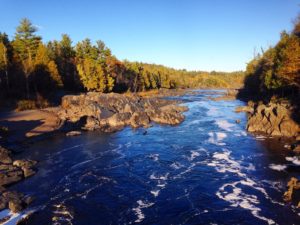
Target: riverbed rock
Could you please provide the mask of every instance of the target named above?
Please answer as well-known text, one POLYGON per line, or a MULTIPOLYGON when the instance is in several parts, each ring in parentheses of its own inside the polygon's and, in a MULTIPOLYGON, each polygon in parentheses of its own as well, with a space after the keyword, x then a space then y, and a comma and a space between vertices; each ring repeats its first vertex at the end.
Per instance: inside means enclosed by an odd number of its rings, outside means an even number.
POLYGON ((66 132, 66 136, 76 136, 81 135, 81 131, 71 131, 67 133, 66 132))
POLYGON ((23 179, 31 176, 35 174, 34 166, 35 166, 37 162, 32 160, 24 159, 17 160, 13 161, 11 157, 11 152, 8 150, 0 146, 0 211, 8 207, 13 213, 18 212, 28 205, 31 201, 28 196, 24 197, 24 195, 20 193, 13 191, 9 191, 4 187, 15 183, 23 179))
POLYGON ((17 160, 13 162, 13 165, 18 167, 22 169, 24 177, 26 178, 31 176, 35 174, 36 173, 34 169, 34 167, 37 163, 37 162, 33 160, 23 159, 21 160, 17 160))
POLYGON ((23 172, 21 168, 14 166, 10 165, 7 169, 3 170, 0 171, 0 184, 1 186, 5 185, 9 185, 17 182, 23 179, 23 172))
POLYGON ((150 123, 150 119, 146 112, 134 112, 131 117, 130 120, 130 124, 133 128, 137 128, 141 126, 144 127, 148 127, 150 123))
POLYGON ((284 193, 283 200, 287 202, 289 202, 293 200, 294 189, 295 190, 296 190, 300 189, 300 183, 297 178, 293 177, 288 181, 287 186, 288 190, 284 193))
POLYGON ((80 128, 88 130, 101 130, 105 132, 112 132, 123 129, 126 126, 131 126, 132 128, 143 127, 149 127, 151 122, 175 125, 181 123, 184 119, 182 112, 186 111, 188 107, 178 106, 176 101, 154 98, 144 98, 134 95, 129 96, 120 94, 112 93, 107 94, 90 92, 86 94, 65 96, 62 100, 61 109, 57 113, 59 118, 63 121, 75 123, 83 121, 80 128))
POLYGON ((292 151, 298 154, 300 153, 300 143, 295 143, 292 150, 294 150, 292 151))
POLYGON ((31 196, 25 196, 24 194, 14 191, 4 191, 0 196, 0 210, 2 210, 6 208, 9 208, 13 213, 18 212, 22 210, 27 206, 32 203, 32 201, 35 199, 31 196))
POLYGON ((253 112, 249 114, 248 118, 247 129, 250 132, 260 132, 265 133, 272 136, 295 137, 297 136, 300 130, 300 126, 293 119, 291 114, 292 110, 291 110, 290 106, 280 104, 270 103, 266 105, 264 104, 260 104, 254 107, 253 112))
POLYGON ((15 160, 13 163, 14 166, 21 167, 21 168, 24 167, 31 168, 37 164, 37 162, 33 160, 23 159, 19 160, 15 160))
POLYGON ((0 163, 8 164, 12 163, 12 161, 10 157, 10 153, 11 155, 10 151, 0 146, 0 163))

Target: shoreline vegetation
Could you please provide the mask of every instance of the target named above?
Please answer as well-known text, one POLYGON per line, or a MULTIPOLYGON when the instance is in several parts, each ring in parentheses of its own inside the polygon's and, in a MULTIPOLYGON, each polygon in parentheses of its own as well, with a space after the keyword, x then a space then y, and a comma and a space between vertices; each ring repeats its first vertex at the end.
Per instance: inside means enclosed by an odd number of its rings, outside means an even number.
POLYGON ((37 29, 27 18, 20 20, 20 24, 16 29, 16 33, 11 41, 5 33, 0 33, 0 107, 7 107, 16 108, 20 110, 43 108, 59 104, 61 97, 67 94, 74 94, 94 91, 104 93, 125 93, 129 92, 134 93, 160 89, 205 88, 238 88, 243 85, 244 75, 244 71, 230 72, 219 72, 191 71, 175 69, 159 65, 137 62, 121 61, 116 58, 108 47, 103 42, 99 40, 95 42, 87 38, 73 45, 71 38, 67 34, 63 34, 60 40, 55 40, 43 43, 41 38, 37 33, 37 29))
MULTIPOLYGON (((105 45, 102 41, 97 41, 95 45, 90 39, 86 39, 73 45, 69 35, 63 34, 61 40, 43 43, 41 37, 36 34, 36 29, 28 19, 23 19, 17 28, 14 40, 9 40, 5 33, 0 33, 0 108, 11 111, 1 112, 0 125, 0 164, 1 168, 0 179, 0 210, 8 208, 13 212, 18 212, 32 202, 33 198, 19 193, 6 190, 10 185, 23 179, 34 175, 36 162, 32 160, 14 160, 13 154, 18 151, 22 143, 59 132, 63 132, 68 136, 80 135, 82 130, 100 130, 104 132, 113 132, 123 129, 126 125, 134 128, 151 126, 152 122, 163 124, 175 125, 181 123, 184 119, 183 113, 187 108, 179 105, 178 101, 162 99, 167 96, 182 95, 192 89, 231 89, 226 94, 212 100, 231 100, 236 98, 248 102, 247 106, 237 108, 236 112, 248 112, 247 131, 255 133, 262 133, 280 138, 292 138, 292 143, 290 147, 295 155, 300 154, 300 120, 299 116, 300 100, 300 16, 291 33, 283 32, 279 43, 258 55, 248 64, 246 72, 241 71, 229 73, 177 70, 160 65, 123 61, 118 60, 105 45), (23 112, 14 112, 10 109, 15 109, 19 111, 28 110, 23 112)), ((287 202, 293 201, 293 191, 299 188, 298 178, 292 178, 283 199, 287 202)))

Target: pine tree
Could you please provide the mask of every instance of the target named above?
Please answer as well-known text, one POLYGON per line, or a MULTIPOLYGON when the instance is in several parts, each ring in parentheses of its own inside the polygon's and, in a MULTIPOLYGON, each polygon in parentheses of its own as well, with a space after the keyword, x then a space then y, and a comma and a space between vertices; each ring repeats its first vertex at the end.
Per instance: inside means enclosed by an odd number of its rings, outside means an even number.
POLYGON ((23 70, 26 80, 26 95, 28 99, 29 97, 30 92, 29 87, 29 78, 32 73, 34 69, 34 61, 39 44, 41 40, 42 39, 38 36, 34 34, 37 30, 28 19, 25 18, 20 21, 20 25, 17 28, 14 41, 13 42, 13 46, 16 53, 17 54, 23 68, 23 70))

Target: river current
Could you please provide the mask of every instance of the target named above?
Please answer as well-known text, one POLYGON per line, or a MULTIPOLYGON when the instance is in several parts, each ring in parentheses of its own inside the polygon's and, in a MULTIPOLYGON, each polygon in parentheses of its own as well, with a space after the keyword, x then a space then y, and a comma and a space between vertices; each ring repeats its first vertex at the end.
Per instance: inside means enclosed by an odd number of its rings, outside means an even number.
POLYGON ((117 133, 109 134, 98 132, 85 132, 81 136, 67 137, 60 135, 32 144, 19 157, 28 157, 39 161, 37 174, 31 178, 15 185, 12 188, 21 192, 34 195, 36 199, 30 207, 20 215, 16 215, 6 224, 13 224, 22 215, 34 211, 25 224, 43 225, 54 224, 94 225, 105 224, 261 224, 300 224, 300 211, 290 204, 283 203, 282 197, 286 183, 292 175, 300 174, 297 166, 300 162, 290 156, 274 141, 261 136, 253 136, 245 131, 246 117, 244 113, 238 114, 234 112, 235 107, 245 104, 239 100, 225 101, 212 101, 207 98, 218 96, 222 91, 199 90, 178 98, 190 109, 185 114, 186 120, 178 126, 166 126, 154 124, 148 129, 135 129, 127 128, 117 133))

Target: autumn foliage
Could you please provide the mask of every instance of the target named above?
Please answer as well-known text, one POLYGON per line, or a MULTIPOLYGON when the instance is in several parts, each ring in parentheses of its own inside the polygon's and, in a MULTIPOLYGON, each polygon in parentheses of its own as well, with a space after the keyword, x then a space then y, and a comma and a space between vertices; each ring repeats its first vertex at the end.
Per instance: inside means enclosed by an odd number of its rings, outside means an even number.
MULTIPOLYGON (((37 33, 36 27, 27 19, 22 19, 16 30, 13 40, 9 40, 5 33, 0 33, 0 95, 3 99, 7 98, 24 99, 34 101, 38 99, 47 99, 60 93, 72 92, 72 93, 88 91, 105 92, 137 92, 163 88, 167 89, 180 88, 217 88, 238 87, 242 85, 244 77, 242 72, 227 73, 178 70, 159 65, 149 64, 137 62, 121 61, 116 58, 108 47, 101 41, 93 42, 88 38, 73 45, 71 38, 67 34, 63 34, 60 40, 55 40, 43 43, 41 37, 37 33)), ((283 55, 287 61, 290 61, 290 55, 283 55)), ((293 73, 293 65, 290 64, 289 73, 293 73)), ((286 73, 282 69, 280 73, 286 73)))

